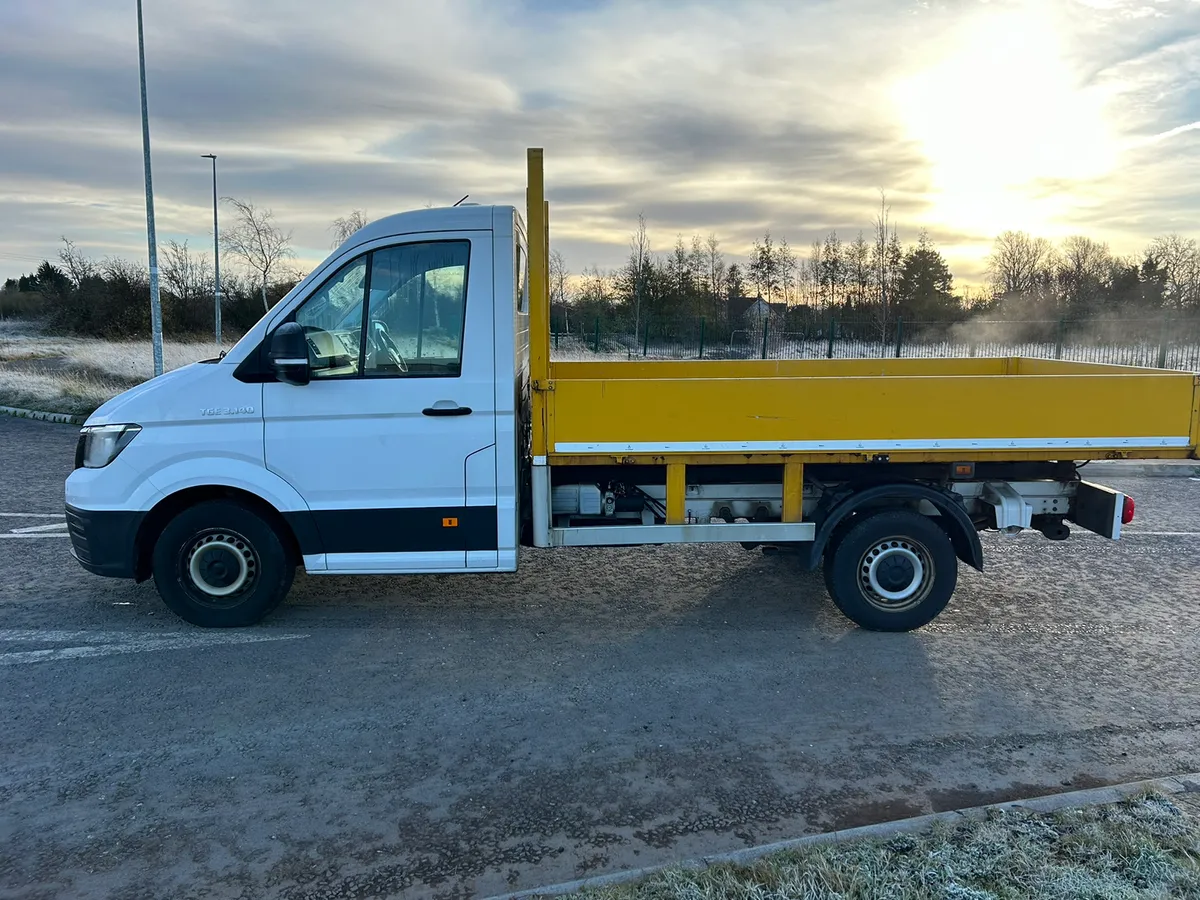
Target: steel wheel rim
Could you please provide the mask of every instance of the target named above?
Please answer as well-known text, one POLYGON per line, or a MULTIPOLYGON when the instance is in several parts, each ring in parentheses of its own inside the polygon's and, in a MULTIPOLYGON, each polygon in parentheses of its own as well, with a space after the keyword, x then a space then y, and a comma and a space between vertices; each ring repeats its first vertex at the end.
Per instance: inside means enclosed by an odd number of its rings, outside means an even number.
POLYGON ((864 553, 858 567, 859 586, 864 598, 875 608, 891 613, 907 611, 923 602, 931 591, 935 573, 932 561, 926 548, 918 542, 906 537, 892 537, 874 542, 864 553))
POLYGON ((183 564, 194 598, 204 605, 216 607, 229 607, 237 604, 243 596, 253 588, 260 566, 258 557, 252 546, 242 535, 227 529, 214 529, 197 536, 184 553, 183 564))

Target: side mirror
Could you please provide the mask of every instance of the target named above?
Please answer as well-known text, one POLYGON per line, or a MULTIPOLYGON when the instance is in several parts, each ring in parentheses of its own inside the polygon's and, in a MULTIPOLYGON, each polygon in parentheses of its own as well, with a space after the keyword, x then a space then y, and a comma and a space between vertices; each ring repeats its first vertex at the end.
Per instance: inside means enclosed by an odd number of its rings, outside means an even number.
POLYGON ((311 378, 311 374, 307 339, 302 327, 293 321, 280 326, 272 335, 269 353, 269 357, 276 376, 282 382, 299 386, 308 384, 311 378))

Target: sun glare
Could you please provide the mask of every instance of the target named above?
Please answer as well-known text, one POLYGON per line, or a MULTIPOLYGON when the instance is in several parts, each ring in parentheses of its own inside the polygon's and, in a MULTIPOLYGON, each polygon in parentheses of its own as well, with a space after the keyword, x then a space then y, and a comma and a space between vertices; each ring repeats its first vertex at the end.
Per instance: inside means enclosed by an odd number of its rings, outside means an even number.
POLYGON ((1055 218, 1070 205, 1070 182, 1104 175, 1115 165, 1116 141, 1106 121, 1103 97, 1096 89, 1081 87, 1063 55, 1053 18, 1031 11, 988 14, 968 24, 948 55, 896 86, 894 98, 910 138, 919 144, 930 164, 933 216, 949 228, 989 233, 1016 227, 1055 236, 1055 218))

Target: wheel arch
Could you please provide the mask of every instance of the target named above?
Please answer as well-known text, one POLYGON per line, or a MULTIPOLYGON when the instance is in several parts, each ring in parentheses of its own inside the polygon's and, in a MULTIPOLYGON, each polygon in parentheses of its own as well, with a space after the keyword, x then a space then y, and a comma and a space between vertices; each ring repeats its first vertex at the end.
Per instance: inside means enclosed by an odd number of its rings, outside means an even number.
POLYGON ((928 517, 939 525, 948 535, 960 560, 981 571, 983 567, 982 546, 974 525, 956 494, 930 485, 914 482, 897 482, 858 489, 837 499, 820 522, 810 549, 809 565, 812 569, 818 565, 831 538, 854 515, 868 510, 879 511, 890 508, 908 508, 922 500, 928 500, 941 515, 928 517))
POLYGON ((266 499, 246 489, 228 485, 210 484, 182 488, 162 498, 145 516, 139 526, 134 543, 134 573, 136 581, 141 582, 150 577, 155 538, 172 519, 186 509, 210 500, 227 500, 239 503, 262 517, 276 532, 296 564, 302 564, 302 547, 316 539, 316 534, 299 533, 309 528, 307 515, 290 514, 286 516, 266 499))

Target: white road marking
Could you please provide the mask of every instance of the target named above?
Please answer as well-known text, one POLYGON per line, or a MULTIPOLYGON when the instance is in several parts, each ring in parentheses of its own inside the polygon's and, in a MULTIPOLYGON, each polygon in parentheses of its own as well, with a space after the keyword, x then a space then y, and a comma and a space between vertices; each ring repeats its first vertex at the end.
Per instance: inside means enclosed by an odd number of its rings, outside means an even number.
MULTIPOLYGON (((136 633, 124 632, 110 632, 90 630, 13 629, 0 629, 0 642, 17 642, 21 641, 51 643, 77 642, 88 643, 98 643, 127 640, 136 634, 147 637, 154 637, 159 633, 153 632, 136 633)), ((167 638, 174 638, 187 635, 187 632, 164 632, 161 636, 167 638)))
POLYGON ((6 533, 0 535, 0 539, 20 539, 43 538, 65 538, 70 536, 65 533, 6 533))
POLYGON ((190 649, 213 646, 286 641, 309 638, 308 634, 273 634, 245 632, 196 633, 176 632, 159 633, 33 630, 0 630, 0 642, 71 643, 75 646, 5 652, 0 652, 0 666, 20 665, 41 662, 101 657, 122 654, 165 650, 190 649))
MULTIPOLYGON (((1144 531, 1125 527, 1121 532, 1119 542, 1131 537, 1140 536, 1200 537, 1200 532, 1182 531, 1144 531)), ((1069 540, 1074 540, 1078 538, 1093 538, 1108 541, 1108 538, 1077 527, 1071 534, 1069 540)), ((1029 538, 1040 537, 1039 533, 1033 529, 1028 529, 1019 533, 1020 536, 1029 538)))
POLYGON ((49 514, 0 512, 0 517, 7 518, 45 518, 66 519, 65 514, 49 514))
POLYGON ((1122 539, 1129 536, 1161 536, 1184 537, 1200 537, 1200 532, 1172 531, 1153 531, 1123 530, 1121 536, 1122 539))
POLYGON ((30 533, 56 531, 66 529, 69 525, 65 522, 59 522, 50 524, 10 529, 12 534, 25 534, 30 533))

